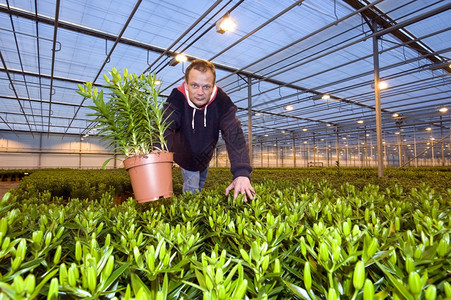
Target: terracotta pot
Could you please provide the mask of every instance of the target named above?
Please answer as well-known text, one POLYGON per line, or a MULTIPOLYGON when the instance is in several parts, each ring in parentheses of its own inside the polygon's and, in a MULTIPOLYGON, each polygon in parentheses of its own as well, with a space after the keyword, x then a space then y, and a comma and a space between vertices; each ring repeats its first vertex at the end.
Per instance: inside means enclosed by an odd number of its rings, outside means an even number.
POLYGON ((142 156, 129 157, 123 161, 124 165, 129 174, 134 194, 135 199, 140 203, 157 200, 162 197, 167 198, 172 197, 173 193, 172 172, 173 153, 157 152, 142 156))

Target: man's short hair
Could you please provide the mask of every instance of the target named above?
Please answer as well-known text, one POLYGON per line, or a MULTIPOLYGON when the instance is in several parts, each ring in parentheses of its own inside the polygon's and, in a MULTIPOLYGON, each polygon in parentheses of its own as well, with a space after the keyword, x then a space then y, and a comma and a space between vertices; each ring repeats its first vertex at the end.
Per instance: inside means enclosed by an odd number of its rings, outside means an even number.
POLYGON ((194 69, 203 73, 207 72, 209 70, 213 73, 214 79, 214 84, 216 81, 216 77, 215 66, 210 62, 205 60, 199 59, 195 59, 197 60, 193 60, 187 68, 185 72, 185 81, 188 82, 188 77, 191 70, 194 69))

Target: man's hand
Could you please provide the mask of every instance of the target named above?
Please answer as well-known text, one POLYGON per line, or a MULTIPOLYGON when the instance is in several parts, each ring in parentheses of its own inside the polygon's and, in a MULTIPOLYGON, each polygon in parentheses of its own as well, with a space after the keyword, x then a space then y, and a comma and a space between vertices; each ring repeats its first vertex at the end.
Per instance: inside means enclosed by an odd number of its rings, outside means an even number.
POLYGON ((245 202, 247 201, 247 197, 248 197, 252 200, 254 197, 255 191, 250 182, 249 178, 244 176, 240 176, 236 178, 235 178, 231 184, 227 187, 225 191, 225 195, 228 195, 231 190, 234 189, 234 193, 233 195, 235 200, 237 198, 238 194, 245 194, 245 202))

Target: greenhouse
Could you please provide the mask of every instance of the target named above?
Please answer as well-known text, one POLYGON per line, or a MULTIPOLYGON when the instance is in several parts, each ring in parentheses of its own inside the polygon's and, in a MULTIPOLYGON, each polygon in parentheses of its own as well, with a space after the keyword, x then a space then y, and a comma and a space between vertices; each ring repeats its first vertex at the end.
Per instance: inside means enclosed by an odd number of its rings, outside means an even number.
POLYGON ((0 291, 3 299, 451 299, 450 204, 451 196, 451 0, 310 0, 120 1, 0 0, 0 291), (177 137, 166 145, 170 130, 195 133, 195 125, 200 133, 212 123, 218 140, 208 145, 209 153, 180 164, 180 151, 165 150, 196 147, 177 137), (135 175, 136 161, 155 152, 169 157, 157 172, 135 175), (212 86, 186 80, 193 71, 206 75, 209 71, 189 67, 200 59, 211 63, 216 71, 212 86), (178 92, 192 109, 181 118, 186 126, 175 121, 179 111, 167 111, 178 92), (234 129, 215 110, 221 97, 229 100, 234 129), (197 105, 191 91, 198 88, 209 95, 204 106, 197 105), (187 190, 187 171, 197 172, 199 184, 191 191, 187 190), (133 181, 140 179, 152 194, 138 191, 133 181), (251 177, 245 189, 235 180, 251 177), (169 171, 170 182, 163 181, 163 170, 169 171))

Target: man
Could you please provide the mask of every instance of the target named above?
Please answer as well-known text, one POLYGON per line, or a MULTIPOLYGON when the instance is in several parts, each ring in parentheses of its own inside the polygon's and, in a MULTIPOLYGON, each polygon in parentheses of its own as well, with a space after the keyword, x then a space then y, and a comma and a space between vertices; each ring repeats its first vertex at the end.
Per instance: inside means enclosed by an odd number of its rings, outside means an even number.
POLYGON ((255 192, 250 182, 251 169, 248 148, 246 144, 240 122, 236 117, 237 108, 223 90, 215 85, 216 75, 214 65, 207 61, 198 59, 193 61, 187 68, 185 72, 185 80, 178 88, 174 89, 168 98, 166 114, 169 115, 170 127, 167 132, 167 138, 169 150, 174 153, 174 160, 182 168, 183 186, 183 192, 188 191, 195 192, 200 191, 203 187, 207 176, 209 163, 212 158, 220 132, 225 142, 231 164, 231 171, 233 175, 233 181, 225 190, 226 196, 233 188, 235 198, 241 193, 252 200, 255 192))

